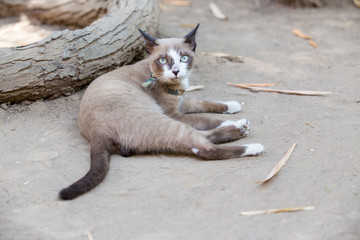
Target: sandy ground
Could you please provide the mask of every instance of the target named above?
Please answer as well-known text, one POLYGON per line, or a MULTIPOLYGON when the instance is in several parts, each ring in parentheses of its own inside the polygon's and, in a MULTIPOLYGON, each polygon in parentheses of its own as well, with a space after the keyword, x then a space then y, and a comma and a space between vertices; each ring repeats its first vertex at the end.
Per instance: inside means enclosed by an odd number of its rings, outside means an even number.
POLYGON ((215 19, 208 10, 207 1, 199 0, 189 7, 162 7, 160 30, 161 36, 183 36, 190 28, 179 27, 179 23, 190 24, 202 23, 198 33, 198 57, 192 80, 192 85, 206 85, 205 89, 187 94, 192 96, 215 100, 235 100, 243 103, 243 112, 233 115, 212 115, 217 118, 233 120, 246 118, 252 122, 252 133, 246 138, 230 144, 234 145, 258 142, 265 146, 265 153, 259 157, 209 162, 200 161, 191 156, 153 155, 124 158, 113 155, 109 174, 103 183, 91 192, 73 201, 66 202, 57 200, 58 191, 84 175, 89 166, 89 145, 80 135, 76 122, 82 92, 50 101, 38 101, 29 105, 12 106, 6 110, 0 108, 0 239, 217 239, 285 239, 303 240, 332 239, 353 240, 360 239, 360 147, 360 73, 359 63, 360 43, 360 10, 350 4, 331 5, 322 9, 290 9, 268 3, 256 6, 256 1, 218 1, 218 5, 230 18, 225 22, 215 19), (277 82, 280 89, 334 91, 330 97, 315 97, 284 95, 273 93, 255 93, 227 86, 226 81, 239 82, 277 82), (262 186, 253 182, 263 179, 294 142, 298 144, 287 164, 271 182, 262 186), (255 216, 241 216, 239 212, 299 206, 314 206, 315 210, 255 216), (243 56, 245 63, 220 61, 202 52, 222 52, 243 56), (313 37, 319 48, 315 50, 307 41, 290 34, 295 27, 313 37))

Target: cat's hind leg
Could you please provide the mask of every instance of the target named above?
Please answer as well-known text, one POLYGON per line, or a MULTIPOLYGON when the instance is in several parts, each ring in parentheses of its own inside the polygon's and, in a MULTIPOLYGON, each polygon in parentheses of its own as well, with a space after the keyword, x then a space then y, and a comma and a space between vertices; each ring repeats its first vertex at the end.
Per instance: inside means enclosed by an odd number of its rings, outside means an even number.
POLYGON ((108 150, 111 155, 113 154, 117 154, 123 157, 129 157, 135 154, 132 150, 124 146, 114 143, 112 143, 108 150))
POLYGON ((261 144, 255 143, 254 144, 250 144, 241 146, 222 146, 220 145, 215 147, 211 149, 192 148, 192 152, 197 156, 202 159, 207 160, 220 160, 236 158, 251 156, 257 156, 261 154, 263 152, 264 148, 261 144))
MULTIPOLYGON (((223 159, 236 158, 244 156, 257 155, 261 153, 262 149, 262 145, 254 145, 227 147, 227 146, 216 145, 210 141, 211 135, 214 136, 221 131, 236 128, 236 124, 243 128, 246 124, 246 120, 237 122, 228 122, 222 126, 220 121, 220 127, 211 134, 207 131, 199 131, 182 122, 173 119, 161 113, 150 111, 145 108, 147 119, 143 119, 144 113, 139 114, 139 121, 133 121, 131 129, 121 124, 116 130, 115 135, 118 136, 117 143, 124 143, 137 154, 148 153, 158 153, 162 152, 173 153, 196 154, 199 158, 212 160, 219 159, 223 159), (133 129, 142 129, 136 131, 133 129)), ((237 134, 232 133, 230 137, 222 138, 221 141, 238 138, 244 135, 247 132, 239 129, 237 134)), ((220 140, 212 140, 216 142, 220 142, 220 140)), ((115 122, 120 122, 120 119, 115 122)), ((137 116, 132 116, 136 118, 137 116)))

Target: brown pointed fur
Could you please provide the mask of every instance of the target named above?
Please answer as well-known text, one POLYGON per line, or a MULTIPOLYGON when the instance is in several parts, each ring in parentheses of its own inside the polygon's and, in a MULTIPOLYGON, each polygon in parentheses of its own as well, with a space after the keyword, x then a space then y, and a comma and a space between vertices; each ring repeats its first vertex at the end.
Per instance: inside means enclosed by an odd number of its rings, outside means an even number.
POLYGON ((194 149, 198 150, 197 157, 209 160, 235 158, 243 156, 246 150, 246 146, 229 147, 213 145, 239 139, 247 134, 246 129, 233 126, 227 126, 219 127, 222 121, 183 113, 208 112, 224 113, 228 108, 227 104, 185 98, 167 93, 167 89, 178 90, 183 90, 183 85, 179 82, 161 78, 161 70, 158 65, 157 59, 169 48, 178 49, 192 57, 189 68, 192 67, 196 44, 189 44, 182 38, 174 38, 172 39, 157 39, 155 45, 154 38, 147 48, 151 54, 148 59, 139 62, 133 65, 125 66, 101 76, 92 82, 84 94, 80 105, 79 124, 81 132, 91 144, 91 166, 89 171, 84 177, 60 192, 60 198, 67 200, 75 198, 93 188, 103 180, 109 168, 109 154, 119 154, 123 156, 129 156, 133 154, 164 152, 174 152, 188 154, 193 154, 194 149), (161 79, 147 88, 143 88, 142 84, 151 74, 151 68, 154 76, 161 79))

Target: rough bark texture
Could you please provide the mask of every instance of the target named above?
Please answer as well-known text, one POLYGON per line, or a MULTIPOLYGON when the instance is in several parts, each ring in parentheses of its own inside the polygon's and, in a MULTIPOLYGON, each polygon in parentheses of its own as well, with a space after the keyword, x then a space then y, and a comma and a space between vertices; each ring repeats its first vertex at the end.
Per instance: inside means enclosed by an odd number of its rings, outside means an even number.
POLYGON ((71 94, 100 75, 117 67, 133 61, 135 57, 142 53, 143 40, 138 32, 137 28, 141 28, 154 35, 157 31, 159 18, 159 8, 156 0, 120 0, 116 1, 109 1, 107 9, 108 14, 93 23, 89 26, 82 29, 72 31, 68 30, 54 32, 48 37, 41 41, 25 46, 10 48, 0 48, 0 103, 7 102, 15 103, 27 100, 34 100, 42 98, 53 98, 63 95, 71 94))

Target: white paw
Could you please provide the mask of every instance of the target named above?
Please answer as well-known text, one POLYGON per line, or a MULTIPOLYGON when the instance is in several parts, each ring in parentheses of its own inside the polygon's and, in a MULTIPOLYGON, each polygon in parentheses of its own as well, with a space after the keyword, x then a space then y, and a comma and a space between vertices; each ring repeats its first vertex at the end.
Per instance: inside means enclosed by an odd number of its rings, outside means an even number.
POLYGON ((237 128, 243 128, 247 129, 248 132, 250 129, 250 123, 249 121, 245 119, 241 119, 241 120, 236 121, 236 124, 237 128))
POLYGON ((240 119, 242 120, 234 121, 228 120, 222 123, 219 127, 229 126, 233 125, 237 127, 238 129, 243 128, 247 129, 249 132, 250 128, 250 123, 249 121, 245 119, 240 119))
POLYGON ((223 113, 231 114, 236 113, 241 111, 242 107, 240 103, 235 101, 230 101, 226 102, 221 102, 226 105, 227 105, 228 109, 223 113))
POLYGON ((247 147, 245 153, 244 152, 243 156, 256 156, 261 154, 264 150, 264 149, 263 145, 256 143, 255 144, 251 144, 245 145, 247 147))
POLYGON ((218 128, 222 127, 229 126, 233 125, 236 126, 236 122, 234 121, 229 120, 222 122, 220 126, 218 128))
POLYGON ((199 151, 199 149, 195 148, 193 148, 191 149, 194 154, 197 155, 198 155, 199 151))

